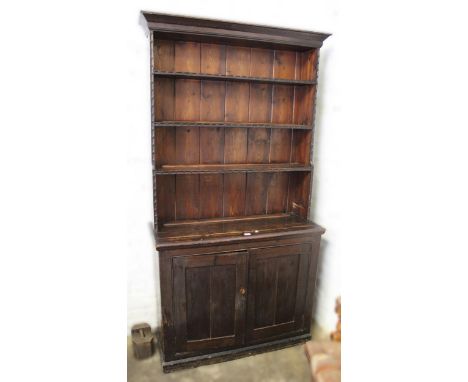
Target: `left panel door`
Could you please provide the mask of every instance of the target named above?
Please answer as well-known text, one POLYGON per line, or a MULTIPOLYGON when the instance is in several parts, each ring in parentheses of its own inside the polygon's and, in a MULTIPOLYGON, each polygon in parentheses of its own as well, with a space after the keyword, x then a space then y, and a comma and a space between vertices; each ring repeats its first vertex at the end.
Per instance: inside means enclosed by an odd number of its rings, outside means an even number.
POLYGON ((199 255, 177 257, 173 258, 173 287, 174 317, 176 344, 176 353, 189 353, 242 345, 245 326, 245 318, 247 271, 247 251, 221 254, 199 255))

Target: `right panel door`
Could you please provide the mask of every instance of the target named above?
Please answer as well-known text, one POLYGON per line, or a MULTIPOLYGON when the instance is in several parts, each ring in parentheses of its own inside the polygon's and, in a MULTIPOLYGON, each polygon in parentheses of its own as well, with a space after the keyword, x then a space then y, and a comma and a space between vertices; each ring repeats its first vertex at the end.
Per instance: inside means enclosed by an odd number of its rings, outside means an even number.
POLYGON ((310 316, 305 310, 311 308, 310 302, 314 287, 317 262, 310 243, 250 250, 248 299, 247 306, 246 338, 249 343, 261 342, 291 335, 295 332, 304 332, 310 316))

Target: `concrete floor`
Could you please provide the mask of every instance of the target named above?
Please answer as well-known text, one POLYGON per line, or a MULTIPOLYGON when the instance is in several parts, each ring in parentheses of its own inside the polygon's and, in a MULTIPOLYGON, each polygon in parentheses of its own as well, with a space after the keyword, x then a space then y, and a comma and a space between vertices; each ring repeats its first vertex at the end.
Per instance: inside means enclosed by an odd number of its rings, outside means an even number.
POLYGON ((304 350, 303 344, 288 348, 216 364, 190 369, 181 370, 166 374, 163 373, 158 352, 150 358, 143 360, 136 360, 133 355, 132 344, 129 336, 127 344, 127 382, 165 382, 169 381, 192 382, 205 382, 216 381, 231 382, 238 381, 247 382, 252 381, 259 382, 264 381, 275 382, 310 381, 310 372, 304 350))

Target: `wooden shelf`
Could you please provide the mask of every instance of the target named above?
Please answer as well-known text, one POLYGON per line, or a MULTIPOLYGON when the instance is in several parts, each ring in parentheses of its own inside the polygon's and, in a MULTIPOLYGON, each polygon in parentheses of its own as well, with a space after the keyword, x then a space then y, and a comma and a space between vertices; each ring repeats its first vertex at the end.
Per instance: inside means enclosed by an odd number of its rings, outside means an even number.
POLYGON ((193 241, 222 240, 231 237, 238 237, 244 239, 255 236, 266 235, 274 235, 275 237, 282 233, 287 234, 294 232, 305 230, 314 230, 324 232, 323 228, 309 221, 298 216, 287 213, 282 214, 260 215, 194 220, 168 222, 162 225, 156 234, 156 238, 158 245, 168 245, 175 242, 193 241))
POLYGON ((237 128, 241 127, 246 128, 268 128, 287 129, 291 129, 312 130, 312 125, 283 124, 265 123, 234 122, 212 122, 180 121, 159 121, 153 123, 154 128, 155 127, 220 127, 237 128))
POLYGON ((153 73, 156 77, 163 78, 189 79, 204 80, 210 80, 233 81, 243 82, 264 83, 272 84, 295 85, 314 85, 318 82, 315 80, 304 80, 282 79, 276 79, 272 78, 239 76, 228 75, 208 74, 204 74, 185 72, 172 72, 160 71, 154 70, 153 73))
POLYGON ((296 163, 281 163, 259 164, 253 164, 249 163, 247 164, 196 164, 192 165, 188 164, 176 165, 162 165, 161 168, 156 170, 156 175, 187 174, 221 173, 252 172, 298 172, 302 171, 306 172, 312 170, 312 166, 296 163))

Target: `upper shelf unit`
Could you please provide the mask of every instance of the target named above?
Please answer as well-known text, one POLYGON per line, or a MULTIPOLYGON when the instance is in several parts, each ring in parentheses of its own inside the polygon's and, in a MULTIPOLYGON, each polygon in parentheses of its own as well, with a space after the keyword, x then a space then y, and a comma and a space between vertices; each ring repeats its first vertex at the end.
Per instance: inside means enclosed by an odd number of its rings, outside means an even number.
POLYGON ((317 84, 317 80, 298 80, 292 79, 272 78, 260 77, 238 76, 233 75, 211 74, 201 74, 186 72, 170 72, 154 70, 153 73, 156 77, 163 78, 190 79, 206 80, 229 81, 245 82, 258 83, 275 84, 284 85, 313 85, 317 84))
POLYGON ((179 79, 223 80, 232 81, 247 81, 251 82, 292 85, 316 85, 316 67, 318 59, 317 50, 313 49, 302 51, 260 48, 222 44, 200 43, 185 41, 158 40, 154 41, 153 70, 154 76, 179 79))

